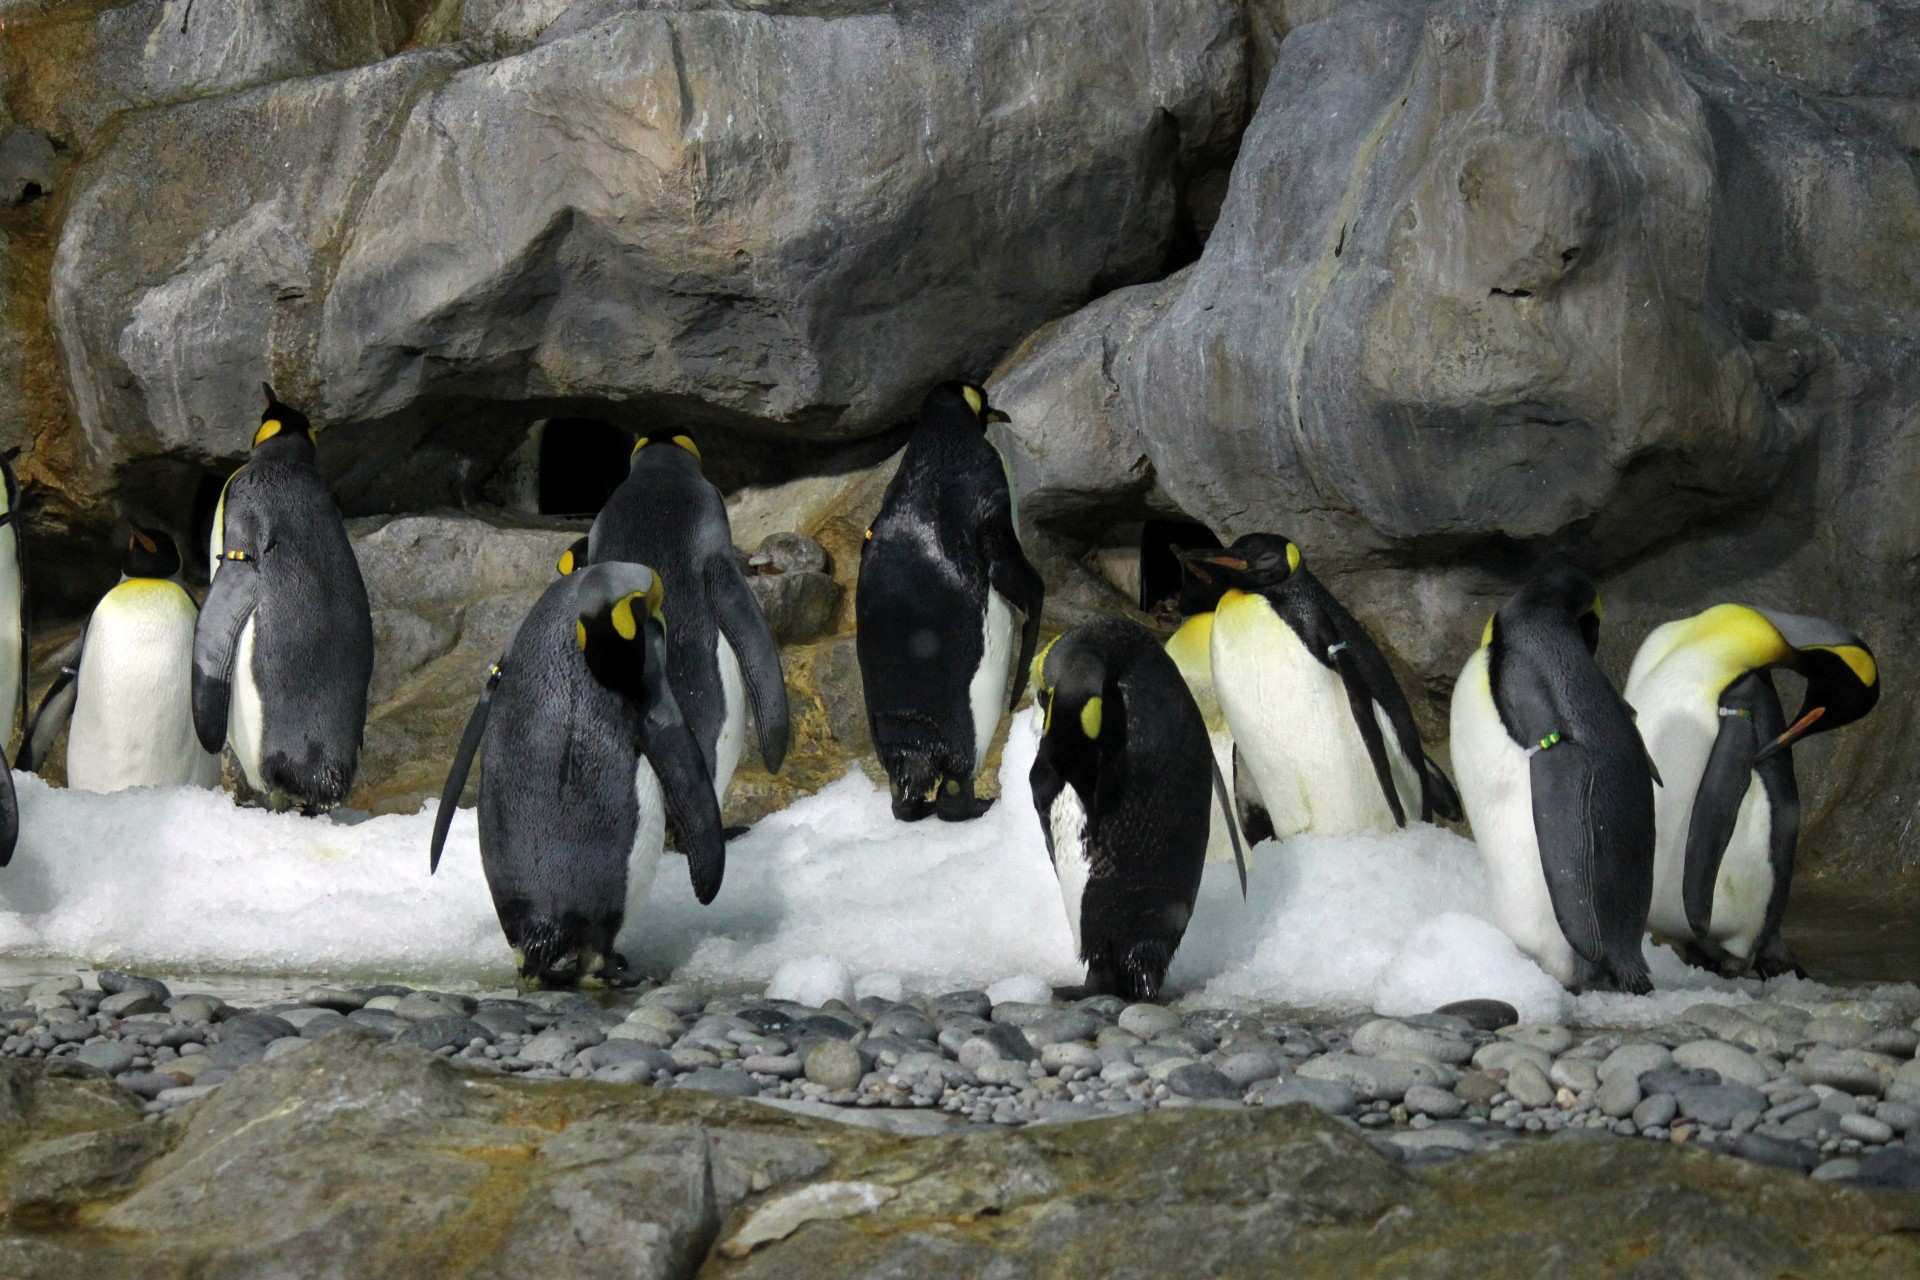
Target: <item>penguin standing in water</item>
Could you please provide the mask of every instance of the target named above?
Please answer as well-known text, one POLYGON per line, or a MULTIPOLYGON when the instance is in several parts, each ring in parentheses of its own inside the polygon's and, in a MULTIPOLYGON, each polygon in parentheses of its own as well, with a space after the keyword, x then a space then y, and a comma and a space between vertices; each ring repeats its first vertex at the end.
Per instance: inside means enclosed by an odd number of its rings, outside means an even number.
POLYGON ((131 787, 187 785, 210 788, 219 782, 219 756, 202 748, 194 729, 190 688, 198 607, 181 583, 182 561, 173 539, 163 531, 135 528, 123 556, 121 581, 100 600, 36 713, 21 752, 20 767, 33 772, 43 765, 62 724, 72 718, 67 750, 67 784, 74 789, 108 793, 131 787))
MULTIPOLYGON (((1157 999, 1168 967, 1191 918, 1206 857, 1210 817, 1216 798, 1223 814, 1228 804, 1224 781, 1213 761, 1202 715, 1173 661, 1144 629, 1122 619, 1105 619, 1077 626, 1050 643, 1035 664, 1036 711, 1043 719, 1043 734, 1030 775, 1034 804, 1048 844, 1078 955, 1087 965, 1087 994, 1115 994, 1132 1001, 1157 999)), ((1245 868, 1236 832, 1228 824, 1244 895, 1245 868)))
POLYGON ((702 749, 678 705, 669 680, 661 579, 643 565, 604 563, 578 569, 554 581, 520 624, 502 660, 493 669, 467 727, 443 790, 432 839, 431 867, 437 867, 454 811, 476 752, 484 752, 478 819, 480 852, 497 913, 523 979, 548 985, 632 981, 619 938, 637 922, 656 873, 667 818, 672 820, 699 901, 709 904, 720 889, 726 855, 719 808, 702 749))
POLYGON ((340 516, 315 466, 315 447, 308 418, 265 389, 267 403, 249 461, 228 480, 216 511, 210 548, 212 581, 196 630, 192 682, 193 719, 200 742, 211 753, 230 742, 249 784, 277 809, 296 802, 310 815, 340 804, 352 786, 362 739, 373 659, 373 637, 367 593, 340 516))
POLYGON ((1594 660, 1601 609, 1594 585, 1576 570, 1555 568, 1531 581, 1496 613, 1457 681, 1451 708, 1451 751, 1473 833, 1490 878, 1496 923, 1551 976, 1570 989, 1597 981, 1637 995, 1652 989, 1641 945, 1652 889, 1655 826, 1652 767, 1629 708, 1594 660))
MULTIPOLYGON (((9 734, 15 721, 24 715, 27 684, 28 641, 25 543, 20 521, 20 487, 11 463, 20 450, 13 448, 0 455, 0 496, 6 507, 0 514, 0 714, 9 734)), ((0 868, 8 865, 17 842, 18 830, 17 798, 10 771, 0 766, 0 820, 0 868)))
POLYGON ((789 740, 789 709, 778 647, 735 554, 724 500, 702 472, 699 452, 690 437, 676 434, 670 441, 641 438, 632 451, 629 476, 620 484, 591 526, 588 558, 592 564, 619 562, 651 565, 664 581, 666 623, 673 641, 667 653, 669 683, 702 751, 717 799, 723 799, 745 743, 747 706, 751 702, 763 762, 770 773, 779 771, 789 740))
POLYGON ((1837 728, 1862 718, 1879 700, 1878 668, 1869 647, 1848 629, 1824 620, 1726 603, 1655 629, 1636 655, 1624 693, 1664 784, 1656 794, 1657 833, 1650 929, 1697 964, 1770 976, 1799 971, 1781 935, 1801 821, 1790 743, 1804 736, 1837 728), (1784 666, 1808 681, 1801 715, 1789 727, 1769 671, 1784 666))
POLYGON ((1214 687, 1235 743, 1237 758, 1254 783, 1274 835, 1345 834, 1404 826, 1410 817, 1459 819, 1459 800, 1448 778, 1423 750, 1410 707, 1383 655, 1365 630, 1303 565, 1298 547, 1276 534, 1247 534, 1226 549, 1183 552, 1183 563, 1201 578, 1227 586, 1213 617, 1209 647, 1214 687))
POLYGON ((985 433, 989 423, 1007 420, 975 385, 949 382, 932 389, 864 545, 856 593, 856 645, 872 741, 890 781, 896 818, 915 822, 932 813, 945 820, 969 820, 985 812, 991 802, 976 798, 973 789, 1001 715, 1001 704, 1017 707, 1037 642, 1045 586, 1019 545, 1005 466, 985 433), (1024 619, 1018 658, 1012 665, 1015 609, 1024 619))

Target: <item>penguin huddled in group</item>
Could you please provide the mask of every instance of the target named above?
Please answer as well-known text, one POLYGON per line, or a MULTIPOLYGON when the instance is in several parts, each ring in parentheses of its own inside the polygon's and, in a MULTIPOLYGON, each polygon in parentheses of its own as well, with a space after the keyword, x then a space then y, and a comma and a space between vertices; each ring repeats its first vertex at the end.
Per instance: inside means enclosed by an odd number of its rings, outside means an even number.
POLYGON ((201 745, 214 753, 230 742, 248 783, 277 809, 296 803, 310 815, 342 802, 352 785, 363 735, 373 660, 373 634, 367 593, 341 518, 315 465, 315 445, 307 416, 282 402, 265 386, 266 402, 249 461, 228 480, 217 507, 210 544, 211 585, 196 630, 192 679, 193 720, 201 745))
POLYGON ((183 561, 171 536, 159 530, 135 528, 122 558, 122 580, 103 597, 68 650, 59 675, 43 698, 26 735, 18 766, 32 772, 43 766, 62 724, 71 721, 66 757, 69 788, 108 793, 131 787, 185 785, 210 788, 220 781, 220 757, 203 748, 195 732, 190 689, 198 608, 182 583, 183 561))
POLYGON ((856 645, 872 742, 890 782, 896 819, 916 822, 931 813, 945 820, 971 820, 990 806, 973 793, 1003 709, 1018 706, 1037 642, 1045 586, 1018 542, 1005 463, 985 433, 990 423, 1006 420, 977 385, 950 381, 934 388, 923 401, 919 421, 865 538, 856 592, 856 645), (1014 610, 1024 618, 1017 660, 1014 656, 1014 610))
MULTIPOLYGON (((1225 785, 1210 750, 1201 712, 1174 662, 1149 633, 1123 619, 1105 619, 1079 625, 1051 642, 1034 663, 1036 714, 1042 718, 1042 736, 1030 775, 1034 805, 1049 849, 1078 956, 1087 964, 1087 994, 1114 994, 1133 1001, 1157 999, 1168 967, 1192 916, 1206 858, 1211 811, 1228 806, 1225 785)), ((1245 893, 1245 864, 1229 818, 1229 832, 1245 893)))
MULTIPOLYGON (((13 724, 24 715, 27 684, 28 638, 25 543, 20 523, 20 487, 11 463, 19 451, 16 447, 0 455, 0 496, 6 507, 0 514, 0 724, 6 724, 9 735, 13 724)), ((10 771, 0 766, 0 832, 0 866, 8 865, 17 842, 19 822, 17 798, 10 771)))
POLYGON ((480 852, 496 911, 523 980, 550 985, 633 980, 619 938, 636 924, 657 870, 667 819, 671 819, 699 901, 712 902, 724 874, 725 848, 717 797, 701 746, 671 687, 661 578, 642 565, 610 562, 575 569, 555 581, 529 611, 485 685, 446 780, 433 834, 430 867, 436 870, 454 811, 476 752, 483 756, 478 819, 480 852))
POLYGON ((589 537, 589 562, 649 564, 663 581, 665 620, 672 642, 667 651, 668 681, 700 747, 717 798, 723 800, 744 746, 748 705, 752 708, 763 763, 769 772, 779 771, 789 742, 789 708, 777 644, 735 553, 724 500, 702 471, 699 451, 689 436, 677 435, 668 440, 640 439, 632 450, 629 473, 594 520, 589 537))
POLYGON ((1231 809, 1211 813, 1207 861, 1224 861, 1232 857, 1242 834, 1249 846, 1273 836, 1272 820, 1258 797, 1258 789, 1237 753, 1212 677, 1211 642, 1215 600, 1209 600, 1204 610, 1187 616, 1164 647, 1186 683, 1203 718, 1217 770, 1231 783, 1231 809))
POLYGON ((1490 880, 1495 920, 1514 942, 1550 975, 1570 989, 1595 982, 1640 995, 1652 987, 1641 944, 1653 887, 1655 774, 1628 706, 1595 662, 1602 608, 1594 584, 1574 569, 1550 569, 1526 585, 1494 614, 1456 683, 1451 710, 1451 751, 1466 812, 1490 880))
POLYGON ((1653 630, 1636 655, 1624 693, 1664 783, 1656 795, 1657 835, 1649 926, 1656 937, 1673 942, 1694 963, 1738 972, 1753 967, 1763 978, 1799 971, 1781 935, 1800 825, 1798 792, 1790 747, 1798 738, 1844 726, 1866 715, 1879 699, 1878 667, 1866 643, 1844 627, 1826 620, 1724 603, 1653 630), (1807 680, 1801 715, 1789 726, 1769 672, 1777 667, 1795 671, 1807 680))
POLYGON ((1423 749, 1412 711, 1386 660, 1367 632, 1305 567, 1298 547, 1282 536, 1258 533, 1241 536, 1228 549, 1182 552, 1182 560, 1194 574, 1227 587, 1212 617, 1209 648, 1213 686, 1234 741, 1237 761, 1252 780, 1267 820, 1260 822, 1245 799, 1250 839, 1303 834, 1348 834, 1404 826, 1408 819, 1460 818, 1459 801, 1450 781, 1423 749))

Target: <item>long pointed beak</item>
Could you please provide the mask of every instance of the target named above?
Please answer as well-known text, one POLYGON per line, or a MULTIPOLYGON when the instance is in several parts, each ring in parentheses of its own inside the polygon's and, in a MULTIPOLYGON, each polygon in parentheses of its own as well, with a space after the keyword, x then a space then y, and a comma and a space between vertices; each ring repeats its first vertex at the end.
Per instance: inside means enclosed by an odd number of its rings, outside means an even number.
POLYGON ((1816 706, 1808 711, 1781 735, 1757 754, 1754 763, 1760 763, 1788 747, 1810 730, 1815 723, 1826 713, 1826 706, 1816 706))
POLYGON ((1236 571, 1244 571, 1248 566, 1245 560, 1222 551, 1205 549, 1192 550, 1173 548, 1174 554, 1184 567, 1202 582, 1211 583, 1213 579, 1206 571, 1206 567, 1236 571))

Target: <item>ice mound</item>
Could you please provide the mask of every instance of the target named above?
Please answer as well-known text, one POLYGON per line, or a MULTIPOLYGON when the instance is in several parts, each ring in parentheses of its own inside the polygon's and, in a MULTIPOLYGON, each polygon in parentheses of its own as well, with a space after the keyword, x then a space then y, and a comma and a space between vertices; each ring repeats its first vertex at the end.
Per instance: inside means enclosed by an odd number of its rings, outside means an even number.
MULTIPOLYGON (((23 833, 12 865, 0 871, 0 959, 42 958, 167 973, 390 977, 418 982, 510 983, 513 969, 481 873, 473 811, 457 814, 439 874, 426 874, 432 810, 347 824, 236 808, 224 793, 184 789, 142 790, 104 796, 53 789, 32 775, 16 774, 23 833)), ((646 971, 751 989, 805 1002, 974 988, 1025 1001, 1082 978, 1026 780, 1038 743, 1037 725, 1021 714, 1005 747, 1001 801, 978 822, 897 824, 885 793, 857 770, 732 841, 722 893, 710 908, 695 902, 682 859, 663 859, 631 958, 646 971)), ((1763 993, 1762 983, 1726 981, 1686 967, 1666 948, 1647 947, 1657 990, 1654 996, 1566 995, 1490 923, 1484 873, 1472 842, 1438 828, 1419 825, 1391 834, 1268 841, 1251 851, 1245 901, 1231 863, 1209 864, 1188 933, 1169 974, 1168 995, 1219 1006, 1288 1005, 1405 1015, 1471 996, 1508 1000, 1528 1018, 1633 1027, 1669 1021, 1698 1002, 1744 1003, 1763 993)), ((1786 979, 1765 984, 1764 994, 1808 1004, 1833 997, 1819 984, 1786 979)))

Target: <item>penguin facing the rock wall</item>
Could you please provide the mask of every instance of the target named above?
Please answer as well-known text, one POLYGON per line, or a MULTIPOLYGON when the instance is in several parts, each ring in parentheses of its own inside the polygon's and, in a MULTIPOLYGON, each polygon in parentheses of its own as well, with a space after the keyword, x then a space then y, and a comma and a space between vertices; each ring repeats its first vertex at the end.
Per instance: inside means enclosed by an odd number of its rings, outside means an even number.
POLYGON ((1469 658, 1456 684, 1451 709, 1452 756, 1469 822, 1490 879, 1496 923, 1551 976, 1569 988, 1601 982, 1638 995, 1652 988, 1641 945, 1652 889, 1655 826, 1653 769, 1628 706, 1595 662, 1601 607, 1593 583, 1574 569, 1553 569, 1530 581, 1489 620, 1479 649, 1469 658))
POLYGON ((282 402, 265 386, 267 403, 249 461, 228 480, 216 511, 210 549, 213 578, 196 630, 192 684, 194 724, 202 746, 216 752, 230 742, 248 782, 276 808, 297 802, 308 815, 339 805, 352 786, 363 736, 373 660, 373 635, 367 593, 340 515, 315 467, 315 444, 306 415, 282 402))
POLYGON ((1445 774, 1424 752, 1407 698, 1370 635, 1304 566, 1298 546, 1275 534, 1247 534, 1223 551, 1185 551, 1183 561, 1200 577, 1227 585, 1211 625, 1210 653, 1214 687, 1246 772, 1252 778, 1276 835, 1355 833, 1404 826, 1409 817, 1459 819, 1458 798, 1445 774))
MULTIPOLYGON (((1201 712, 1173 661, 1146 631, 1122 619, 1105 619, 1079 625, 1050 643, 1034 665, 1036 712, 1043 719, 1043 734, 1030 775, 1034 804, 1051 855, 1078 955, 1087 964, 1087 991, 1139 1001, 1157 999, 1169 965, 1191 918, 1205 863, 1211 812, 1228 808, 1225 784, 1212 758, 1201 712)), ((1228 823, 1244 895, 1246 873, 1238 838, 1228 823)))
POLYGON ((699 453, 691 438, 679 434, 668 440, 640 439, 633 448, 629 472, 591 526, 588 558, 592 564, 623 562, 651 565, 664 582, 666 625, 672 641, 667 650, 668 676, 676 699, 701 748, 717 798, 723 800, 745 742, 747 707, 752 706, 762 759, 769 772, 778 772, 789 742, 789 709, 778 647, 735 554, 726 507, 718 490, 703 476, 699 453))
POLYGON ((1656 794, 1657 833, 1650 929, 1695 963, 1738 972, 1753 967, 1764 977, 1799 971, 1781 935, 1801 819, 1790 744, 1801 737, 1841 727, 1865 716, 1879 699, 1878 667, 1871 651, 1859 637, 1832 621, 1725 603, 1653 630, 1635 657, 1624 695, 1638 715, 1639 730, 1664 782, 1656 794), (1777 667, 1796 671, 1808 681, 1801 714, 1789 727, 1769 671, 1777 667))
POLYGON ((1003 460, 985 434, 989 423, 1007 420, 975 385, 949 381, 928 392, 916 427, 864 543, 856 592, 856 647, 873 744, 890 781, 896 818, 914 822, 932 813, 947 821, 977 818, 992 803, 975 798, 973 789, 1001 716, 1001 705, 1018 706, 1037 642, 1045 584, 1024 555, 1015 530, 1011 495, 1003 460), (1024 617, 1018 659, 1013 657, 1014 610, 1024 617))
POLYGON ((64 657, 61 672, 43 698, 22 746, 19 767, 33 772, 43 765, 62 724, 72 719, 67 748, 67 781, 72 789, 106 793, 132 787, 185 785, 211 788, 220 780, 219 756, 202 748, 194 728, 190 688, 198 607, 181 583, 182 559, 172 538, 162 531, 135 528, 123 556, 121 581, 104 596, 64 657))
POLYGON ((496 910, 523 980, 552 985, 633 981, 619 941, 636 926, 656 872, 668 817, 672 820, 699 901, 710 904, 723 881, 725 850, 718 803, 702 750, 671 689, 660 577, 641 565, 602 562, 558 578, 532 607, 489 677, 449 771, 433 831, 430 866, 436 870, 451 820, 476 752, 484 754, 478 818, 480 851, 496 910))

